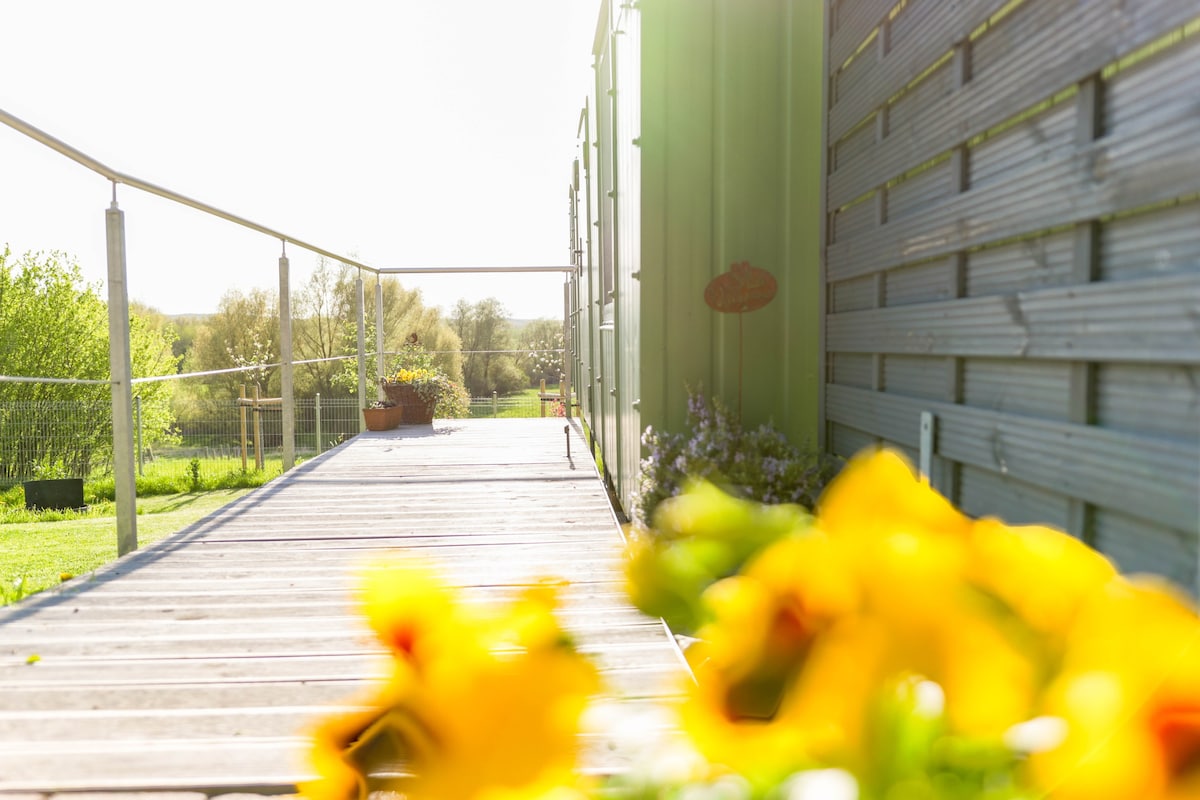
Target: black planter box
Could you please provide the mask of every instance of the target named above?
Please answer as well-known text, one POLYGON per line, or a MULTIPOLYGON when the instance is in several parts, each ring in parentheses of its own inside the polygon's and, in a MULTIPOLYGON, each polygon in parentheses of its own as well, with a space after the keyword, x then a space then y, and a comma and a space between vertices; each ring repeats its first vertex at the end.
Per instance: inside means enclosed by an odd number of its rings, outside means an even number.
POLYGON ((81 478, 56 479, 25 481, 23 484, 25 496, 25 507, 30 510, 39 509, 78 509, 84 507, 83 482, 81 478))

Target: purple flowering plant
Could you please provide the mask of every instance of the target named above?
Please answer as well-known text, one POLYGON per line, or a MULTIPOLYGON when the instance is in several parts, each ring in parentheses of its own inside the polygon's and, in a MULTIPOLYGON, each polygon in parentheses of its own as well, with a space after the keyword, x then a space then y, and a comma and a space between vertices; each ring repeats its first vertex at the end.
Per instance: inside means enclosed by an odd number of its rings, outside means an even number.
POLYGON ((834 471, 831 461, 812 450, 801 449, 791 444, 781 432, 766 424, 745 430, 734 413, 717 398, 707 398, 701 392, 689 389, 687 432, 673 433, 646 427, 641 439, 645 454, 631 514, 635 526, 650 528, 655 509, 663 500, 679 494, 690 480, 705 479, 737 496, 769 504, 792 503, 811 509, 825 484, 831 479, 834 471))

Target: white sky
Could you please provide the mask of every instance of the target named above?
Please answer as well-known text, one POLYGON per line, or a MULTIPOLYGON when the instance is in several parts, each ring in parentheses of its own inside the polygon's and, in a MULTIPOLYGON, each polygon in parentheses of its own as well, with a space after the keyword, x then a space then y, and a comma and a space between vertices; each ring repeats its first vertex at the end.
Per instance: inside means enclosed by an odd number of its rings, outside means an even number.
MULTIPOLYGON (((191 0, 2 0, 0 9, 0 107, 116 169, 373 266, 557 265, 568 261, 567 188, 579 114, 591 79, 590 50, 599 0, 191 0)), ((118 187, 118 202, 125 211, 130 296, 169 314, 212 312, 226 289, 277 288, 279 242, 129 187, 118 187)), ((89 282, 105 279, 104 214, 112 192, 107 180, 0 124, 0 241, 17 255, 29 250, 63 250, 77 257, 89 282)), ((402 283, 422 289, 427 303, 448 309, 458 298, 497 297, 515 317, 559 317, 562 312, 562 276, 544 274, 523 276, 402 276, 402 283)), ((293 290, 307 280, 317 256, 290 246, 293 290)))

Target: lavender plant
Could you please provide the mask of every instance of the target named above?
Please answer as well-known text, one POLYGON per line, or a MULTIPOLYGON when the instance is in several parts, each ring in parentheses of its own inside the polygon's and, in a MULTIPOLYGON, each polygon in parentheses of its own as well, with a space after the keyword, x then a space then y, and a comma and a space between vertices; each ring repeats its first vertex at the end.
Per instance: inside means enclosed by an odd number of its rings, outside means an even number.
POLYGON ((766 424, 745 431, 735 415, 717 398, 706 398, 702 393, 689 390, 687 432, 674 433, 647 427, 640 440, 645 451, 631 517, 639 527, 650 528, 655 508, 664 500, 680 493, 689 480, 705 479, 738 496, 769 504, 792 503, 811 509, 823 487, 833 475, 832 461, 811 450, 803 450, 791 444, 781 432, 766 424))

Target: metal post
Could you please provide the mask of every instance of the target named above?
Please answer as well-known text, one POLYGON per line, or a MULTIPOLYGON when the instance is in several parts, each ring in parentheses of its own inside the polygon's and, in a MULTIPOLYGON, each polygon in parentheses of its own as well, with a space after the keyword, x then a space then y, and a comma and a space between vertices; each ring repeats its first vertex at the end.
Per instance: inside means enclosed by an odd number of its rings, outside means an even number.
POLYGON ((498 395, 497 391, 493 391, 492 398, 492 404, 493 418, 498 417, 498 395))
POLYGON ((140 476, 144 475, 144 460, 142 411, 140 395, 133 397, 135 417, 137 474, 140 476))
POLYGON ((253 420, 253 438, 254 444, 256 469, 261 471, 264 467, 264 461, 262 449, 262 426, 261 421, 262 409, 260 403, 260 386, 255 383, 253 394, 252 416, 253 420))
POLYGON ((377 400, 383 401, 386 396, 382 384, 383 379, 386 373, 386 367, 384 363, 384 311, 382 281, 381 276, 377 274, 377 280, 375 290, 376 298, 376 339, 377 357, 376 384, 377 400))
POLYGON ((932 484, 932 464, 935 418, 932 412, 922 411, 920 417, 919 446, 919 467, 922 479, 926 482, 932 484))
POLYGON ((243 474, 247 471, 247 414, 245 402, 246 398, 246 388, 244 384, 239 385, 239 403, 240 435, 240 445, 242 469, 243 474))
POLYGON ((113 463, 117 525, 117 555, 124 555, 137 549, 136 481, 133 452, 130 334, 130 325, 123 213, 117 205, 114 182, 112 204, 106 211, 106 229, 111 391, 113 427, 113 463))
POLYGON ((295 419, 292 326, 290 307, 289 261, 285 254, 279 258, 279 302, 281 361, 281 388, 282 472, 286 473, 295 466, 295 419))
POLYGON ((315 444, 315 450, 318 455, 323 452, 321 424, 321 396, 316 392, 314 402, 314 422, 316 443, 315 444))
MULTIPOLYGON (((360 409, 367 407, 366 394, 365 316, 365 301, 364 284, 360 270, 356 285, 357 291, 357 344, 358 366, 358 401, 360 409)), ((365 417, 359 412, 360 422, 360 432, 366 431, 365 417)))
POLYGON ((560 383, 560 394, 564 396, 565 416, 568 420, 572 418, 572 354, 573 340, 571 322, 571 297, 570 293, 571 283, 569 277, 563 286, 564 307, 563 326, 563 365, 564 369, 560 383))

